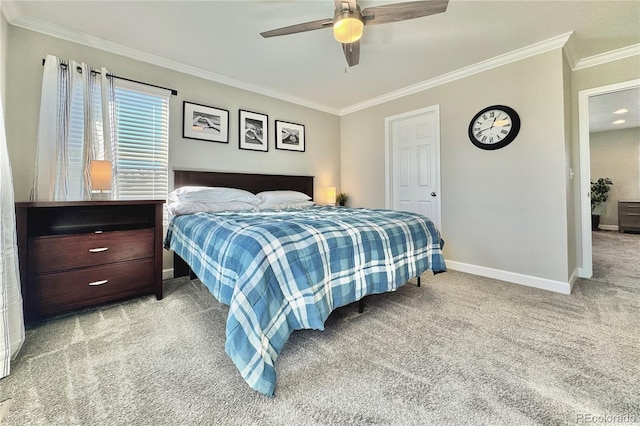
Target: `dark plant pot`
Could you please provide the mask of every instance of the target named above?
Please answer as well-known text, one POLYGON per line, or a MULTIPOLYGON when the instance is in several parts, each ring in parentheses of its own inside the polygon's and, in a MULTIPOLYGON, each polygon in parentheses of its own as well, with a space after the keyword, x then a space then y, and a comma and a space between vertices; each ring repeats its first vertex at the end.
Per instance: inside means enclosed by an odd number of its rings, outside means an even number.
POLYGON ((592 221, 592 230, 597 231, 599 231, 600 215, 593 215, 593 214, 591 215, 592 221))
POLYGON ((339 204, 341 206, 345 206, 345 202, 344 201, 340 201, 339 204))

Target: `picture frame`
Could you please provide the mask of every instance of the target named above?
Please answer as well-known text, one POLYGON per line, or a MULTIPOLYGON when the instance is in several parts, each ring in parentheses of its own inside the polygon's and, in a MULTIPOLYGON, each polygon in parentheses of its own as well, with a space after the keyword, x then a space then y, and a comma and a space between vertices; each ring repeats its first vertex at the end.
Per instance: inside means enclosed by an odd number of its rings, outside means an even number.
POLYGON ((304 152, 306 148, 305 145, 305 125, 278 120, 275 121, 276 135, 276 149, 293 151, 304 152))
POLYGON ((239 112, 239 149, 268 152, 268 115, 240 109, 239 112))
POLYGON ((229 125, 229 111, 224 109, 204 105, 185 101, 183 103, 183 138, 223 143, 228 143, 229 125))

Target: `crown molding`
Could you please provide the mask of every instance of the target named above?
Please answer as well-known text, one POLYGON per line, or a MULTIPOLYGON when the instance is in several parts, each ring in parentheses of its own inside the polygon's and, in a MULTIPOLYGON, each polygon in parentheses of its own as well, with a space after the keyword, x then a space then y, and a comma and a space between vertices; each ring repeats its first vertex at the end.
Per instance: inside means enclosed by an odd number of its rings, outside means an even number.
POLYGON ((563 53, 569 65, 570 69, 573 70, 578 61, 577 54, 577 44, 576 39, 573 35, 568 38, 566 43, 563 48, 563 53))
POLYGON ((599 65, 634 56, 640 56, 640 44, 635 44, 633 45, 585 58, 579 60, 573 68, 574 71, 599 65))
POLYGON ((7 21, 7 22, 11 23, 21 14, 15 2, 12 1, 0 0, 0 8, 2 13, 7 21))
POLYGON ((10 24, 22 28, 144 62, 211 81, 331 114, 342 116, 461 79, 485 71, 512 63, 559 48, 563 48, 563 52, 573 71, 635 56, 640 55, 640 44, 634 45, 582 59, 576 60, 574 44, 571 37, 574 32, 569 32, 525 47, 442 75, 410 86, 339 109, 310 101, 252 84, 156 55, 151 54, 100 38, 92 36, 49 22, 22 15, 13 1, 0 1, 2 13, 10 24))
POLYGON ((340 114, 337 109, 286 94, 248 83, 206 70, 132 48, 100 38, 89 35, 52 23, 22 15, 10 21, 12 25, 101 50, 140 61, 204 79, 277 99, 335 115, 340 114))
POLYGON ((499 67, 558 48, 562 48, 565 44, 573 32, 569 32, 502 55, 462 68, 435 78, 418 83, 348 107, 343 108, 339 111, 341 116, 407 96, 441 85, 448 83, 488 70, 499 67))

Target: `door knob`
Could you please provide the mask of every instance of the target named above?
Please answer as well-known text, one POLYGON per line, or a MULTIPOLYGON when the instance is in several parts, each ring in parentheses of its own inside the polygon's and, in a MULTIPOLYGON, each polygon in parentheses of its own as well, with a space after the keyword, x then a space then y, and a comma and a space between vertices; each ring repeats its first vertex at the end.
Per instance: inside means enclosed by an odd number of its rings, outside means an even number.
POLYGON ((431 195, 433 197, 437 196, 436 195, 436 192, 432 192, 431 195))

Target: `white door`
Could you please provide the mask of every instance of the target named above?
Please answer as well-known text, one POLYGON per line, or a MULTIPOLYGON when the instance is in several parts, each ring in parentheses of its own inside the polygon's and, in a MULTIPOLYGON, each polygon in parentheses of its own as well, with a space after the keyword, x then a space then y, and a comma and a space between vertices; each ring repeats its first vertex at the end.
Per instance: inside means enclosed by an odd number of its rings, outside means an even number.
POLYGON ((392 117, 386 118, 387 135, 388 141, 387 148, 387 162, 388 190, 387 207, 392 209, 419 213, 429 217, 440 229, 440 219, 441 203, 439 165, 440 167, 439 152, 440 141, 439 128, 439 107, 435 106, 392 117))

